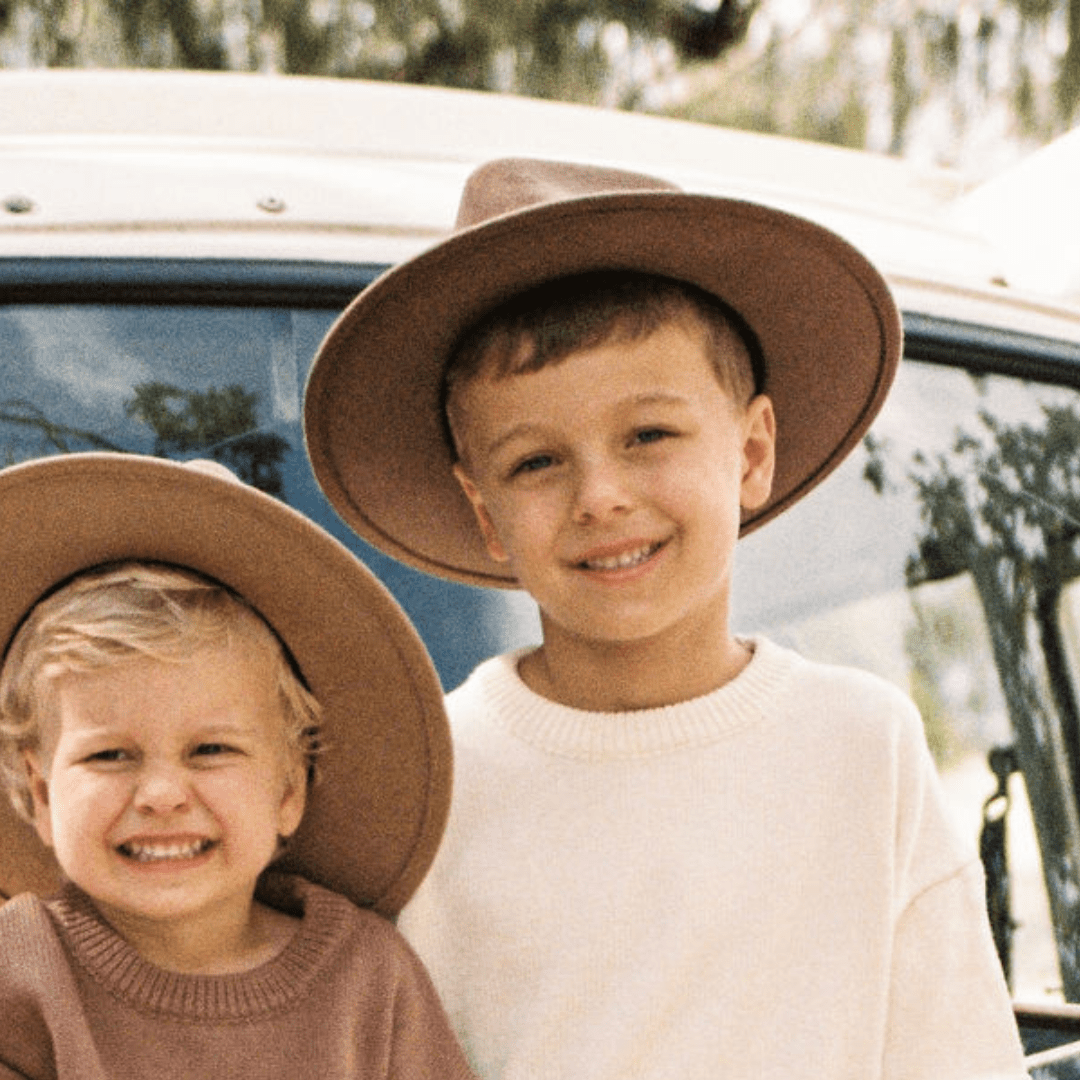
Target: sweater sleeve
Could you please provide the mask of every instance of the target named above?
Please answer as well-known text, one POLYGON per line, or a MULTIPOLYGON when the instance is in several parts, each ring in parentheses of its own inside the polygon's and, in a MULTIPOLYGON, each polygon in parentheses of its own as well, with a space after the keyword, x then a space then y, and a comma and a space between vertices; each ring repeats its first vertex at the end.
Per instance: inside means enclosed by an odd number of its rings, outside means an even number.
POLYGON ((1027 1076, 1009 994, 994 944, 986 911, 985 882, 974 846, 958 831, 946 808, 941 782, 926 745, 920 716, 905 698, 906 723, 900 725, 897 756, 898 818, 896 825, 895 908, 882 1080, 1021 1080, 1027 1076))
POLYGON ((387 1074, 388 1080, 415 1080, 418 1076, 435 1080, 474 1080, 474 1075, 468 1066, 463 1051, 454 1034, 428 975, 409 947, 402 940, 402 949, 406 958, 396 990, 393 1012, 393 1029, 387 1074))
POLYGON ((900 916, 895 935, 883 1080, 1022 1080, 1027 1076, 1004 981, 983 909, 983 880, 980 865, 972 863, 951 877, 930 887, 912 899, 900 916))
POLYGON ((92 1079, 104 1077, 82 1007, 71 968, 40 899, 26 893, 6 903, 0 911, 0 951, 4 958, 0 971, 0 1078, 16 1077, 39 1080, 67 1075, 92 1079))

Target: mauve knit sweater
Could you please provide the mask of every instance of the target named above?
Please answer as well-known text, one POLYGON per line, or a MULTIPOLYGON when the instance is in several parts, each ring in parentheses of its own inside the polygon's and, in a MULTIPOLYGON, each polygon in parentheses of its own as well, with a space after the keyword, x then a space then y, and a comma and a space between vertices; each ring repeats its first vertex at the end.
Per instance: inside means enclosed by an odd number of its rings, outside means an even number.
POLYGON ((302 879, 285 879, 292 906, 302 912, 302 922, 280 955, 252 971, 233 975, 201 976, 171 973, 149 964, 104 922, 86 895, 72 887, 48 903, 27 893, 0 907, 0 1080, 16 1077, 69 1080, 233 1080, 381 1078, 467 1080, 472 1077, 423 968, 390 922, 302 879))

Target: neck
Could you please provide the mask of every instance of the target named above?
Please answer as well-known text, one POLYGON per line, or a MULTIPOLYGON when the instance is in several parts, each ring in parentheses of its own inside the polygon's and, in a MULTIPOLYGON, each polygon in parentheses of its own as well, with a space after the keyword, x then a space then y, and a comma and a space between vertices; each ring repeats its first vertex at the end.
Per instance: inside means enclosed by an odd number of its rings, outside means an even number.
POLYGON ((579 709, 604 712, 617 712, 654 708, 674 704, 707 694, 735 678, 749 662, 751 650, 728 633, 703 633, 701 628, 656 639, 625 642, 591 641, 563 633, 544 622, 544 645, 523 658, 518 670, 522 679, 534 692, 550 700, 579 709))
POLYGON ((183 974, 204 975, 233 974, 254 969, 280 953, 292 935, 299 920, 253 900, 247 912, 235 917, 195 923, 184 920, 140 920, 103 908, 102 914, 122 937, 148 962, 163 969, 183 974))

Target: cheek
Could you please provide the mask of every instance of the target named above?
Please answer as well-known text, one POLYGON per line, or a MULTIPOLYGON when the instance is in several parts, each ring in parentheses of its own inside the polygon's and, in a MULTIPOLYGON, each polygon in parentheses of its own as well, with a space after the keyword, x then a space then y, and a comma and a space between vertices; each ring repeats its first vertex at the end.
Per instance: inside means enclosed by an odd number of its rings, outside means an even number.
MULTIPOLYGON (((287 776, 284 769, 267 767, 254 772, 223 770, 209 770, 195 785, 196 798, 216 817, 223 821, 231 820, 246 831, 250 828, 279 832, 281 822, 289 820, 289 812, 282 816, 283 809, 297 806, 296 787, 287 776)), ((303 788, 300 788, 299 811, 303 808, 303 788)))
POLYGON ((490 514, 492 524, 501 543, 506 550, 511 560, 532 558, 549 548, 555 539, 564 516, 560 500, 553 491, 501 499, 491 507, 490 514))
POLYGON ((273 782, 270 776, 224 768, 206 770, 192 779, 190 789, 194 801, 208 809, 215 815, 229 816, 243 813, 246 808, 261 807, 270 801, 273 782))
POLYGON ((655 505, 660 506, 674 520, 696 528, 713 548, 723 552, 734 543, 741 523, 741 512, 738 479, 733 471, 722 472, 722 465, 714 468, 688 468, 666 476, 653 488, 651 497, 655 505))
POLYGON ((61 774, 54 774, 49 793, 49 805, 39 819, 39 836, 45 820, 51 836, 51 842, 62 862, 73 852, 81 851, 87 838, 104 836, 120 814, 127 802, 127 795, 116 782, 80 782, 75 778, 61 774))
POLYGON ((639 494, 642 501, 661 510, 675 520, 691 520, 698 517, 713 516, 720 501, 720 484, 715 471, 687 463, 674 468, 658 470, 642 477, 639 494))
POLYGON ((290 836, 299 827, 306 805, 308 780, 308 764, 306 756, 293 750, 287 751, 279 774, 277 789, 278 813, 277 832, 279 836, 290 836))

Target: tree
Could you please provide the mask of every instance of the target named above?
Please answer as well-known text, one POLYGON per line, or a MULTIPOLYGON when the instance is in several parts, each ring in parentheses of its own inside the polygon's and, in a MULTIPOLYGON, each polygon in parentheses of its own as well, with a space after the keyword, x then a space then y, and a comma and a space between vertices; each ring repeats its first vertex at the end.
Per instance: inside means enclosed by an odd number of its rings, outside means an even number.
MULTIPOLYGON (((389 79, 591 101, 603 98, 617 51, 642 50, 660 42, 696 58, 714 58, 742 36, 758 0, 722 0, 712 12, 689 0, 522 0, 516 4, 498 0, 173 0, 0 0, 0 36, 19 43, 29 64, 51 66, 132 66, 275 71, 389 79), (623 34, 604 35, 607 27, 618 27, 623 34)), ((625 94, 631 102, 641 89, 634 84, 625 94)))
POLYGON ((259 431, 256 411, 257 395, 233 384, 222 389, 211 387, 204 391, 186 391, 168 384, 152 382, 134 386, 134 395, 125 407, 126 414, 145 423, 155 434, 154 453, 160 456, 183 455, 200 452, 226 464, 246 482, 274 495, 281 495, 283 488, 280 465, 290 445, 275 433, 259 431))
POLYGON ((700 120, 918 157, 947 164, 994 166, 1064 131, 1080 119, 1080 0, 975 0, 955 6, 936 0, 784 0, 352 0, 0 0, 0 66, 167 67, 316 74, 434 84, 668 112, 700 120))
MULTIPOLYGON (((132 398, 125 404, 125 414, 145 424, 154 434, 154 455, 165 457, 201 454, 224 463, 244 481, 279 498, 284 491, 280 466, 290 444, 276 433, 258 430, 257 395, 237 385, 190 392, 165 383, 151 382, 136 385, 132 398)), ((0 423, 17 432, 30 432, 38 437, 28 456, 43 456, 87 450, 124 452, 127 448, 92 431, 53 421, 44 410, 29 402, 14 399, 0 402, 0 423)), ((27 456, 25 447, 18 449, 13 441, 3 452, 3 465, 13 464, 27 456)))
MULTIPOLYGON (((13 430, 37 434, 38 441, 33 451, 34 455, 46 456, 50 454, 92 450, 105 451, 116 451, 122 448, 92 431, 53 421, 34 403, 18 399, 9 399, 0 403, 0 424, 10 425, 13 430)), ((0 461, 4 467, 15 463, 23 457, 16 453, 14 446, 7 446, 0 461)))
POLYGON ((953 6, 928 0, 884 0, 869 6, 854 0, 826 0, 804 6, 798 17, 781 18, 779 12, 795 7, 763 4, 747 42, 727 55, 723 65, 698 66, 686 74, 692 88, 676 112, 690 118, 913 156, 940 163, 962 165, 978 162, 987 169, 1068 129, 1080 119, 1080 0, 980 0, 953 6))

